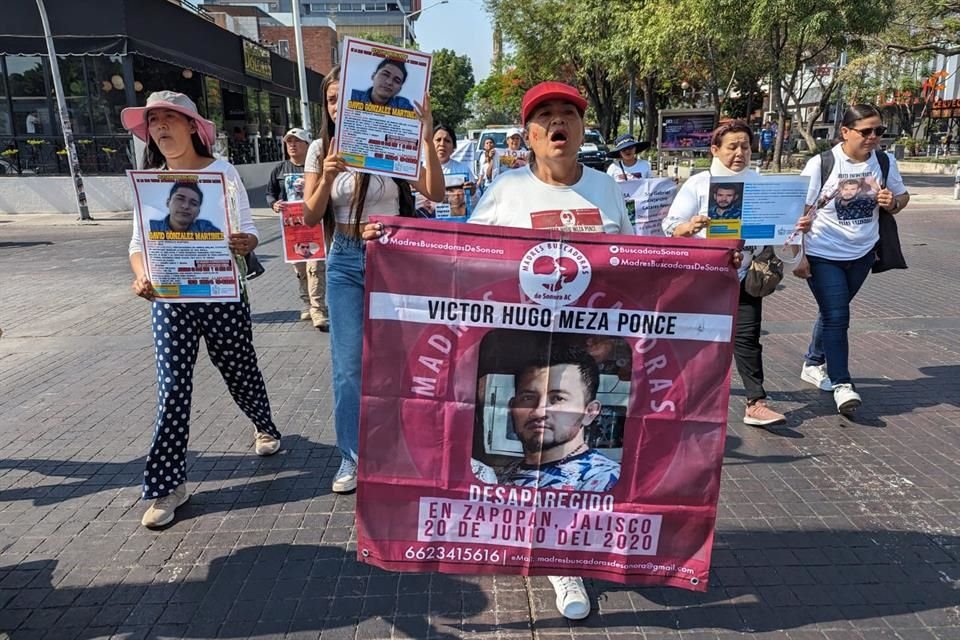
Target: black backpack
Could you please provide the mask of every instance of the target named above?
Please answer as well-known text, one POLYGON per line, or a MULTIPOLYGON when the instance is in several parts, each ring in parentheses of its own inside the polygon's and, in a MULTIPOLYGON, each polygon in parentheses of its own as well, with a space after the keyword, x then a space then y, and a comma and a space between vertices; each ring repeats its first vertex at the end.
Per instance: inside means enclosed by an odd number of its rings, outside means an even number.
MULTIPOLYGON (((879 218, 879 240, 875 248, 877 256, 876 261, 871 269, 874 274, 893 269, 908 269, 907 265, 903 256, 896 221, 893 215, 881 207, 879 218)), ((835 165, 835 159, 831 148, 819 154, 821 165, 820 184, 822 189, 830 175, 835 165)), ((885 152, 877 150, 874 153, 881 170, 881 189, 886 188, 890 165, 890 158, 885 152)))

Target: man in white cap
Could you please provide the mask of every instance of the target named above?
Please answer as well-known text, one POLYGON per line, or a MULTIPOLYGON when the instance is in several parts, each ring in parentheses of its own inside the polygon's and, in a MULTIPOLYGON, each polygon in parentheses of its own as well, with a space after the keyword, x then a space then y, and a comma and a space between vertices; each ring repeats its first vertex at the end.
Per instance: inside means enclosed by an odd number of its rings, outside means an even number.
MULTIPOLYGON (((271 173, 267 186, 266 201, 273 210, 279 213, 283 203, 302 201, 304 189, 304 164, 308 148, 312 138, 310 132, 300 128, 292 128, 283 137, 287 158, 276 166, 271 173)), ((317 329, 323 331, 329 331, 329 322, 325 298, 326 282, 324 261, 313 260, 293 264, 299 283, 300 297, 305 307, 300 316, 301 320, 310 320, 317 329)))

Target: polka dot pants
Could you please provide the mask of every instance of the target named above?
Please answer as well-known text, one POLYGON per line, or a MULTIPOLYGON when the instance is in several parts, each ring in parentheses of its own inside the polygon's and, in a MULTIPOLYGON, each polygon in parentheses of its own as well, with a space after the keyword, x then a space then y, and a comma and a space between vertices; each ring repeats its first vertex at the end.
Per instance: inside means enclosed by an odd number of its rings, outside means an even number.
POLYGON ((142 495, 147 500, 169 495, 177 486, 186 481, 186 456, 191 408, 192 378, 200 341, 203 336, 210 359, 220 372, 234 400, 259 431, 281 438, 272 420, 268 397, 252 341, 252 325, 249 306, 245 303, 172 303, 154 302, 152 306, 152 325, 158 378, 158 409, 153 440, 147 456, 142 495))

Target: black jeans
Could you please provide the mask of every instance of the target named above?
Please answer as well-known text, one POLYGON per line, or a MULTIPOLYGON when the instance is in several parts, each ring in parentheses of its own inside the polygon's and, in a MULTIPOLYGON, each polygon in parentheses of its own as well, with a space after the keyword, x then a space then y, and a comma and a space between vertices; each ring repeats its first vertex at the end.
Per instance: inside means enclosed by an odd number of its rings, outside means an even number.
POLYGON ((762 346, 760 341, 762 318, 762 298, 755 297, 746 292, 741 281, 734 341, 734 357, 738 373, 742 379, 748 404, 766 397, 763 382, 762 346))

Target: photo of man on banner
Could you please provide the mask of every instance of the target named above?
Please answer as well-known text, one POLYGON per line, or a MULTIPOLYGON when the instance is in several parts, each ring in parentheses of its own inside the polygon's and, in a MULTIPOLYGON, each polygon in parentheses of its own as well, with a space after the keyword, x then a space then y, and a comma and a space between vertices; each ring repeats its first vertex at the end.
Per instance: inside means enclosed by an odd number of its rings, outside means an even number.
MULTIPOLYGON (((588 430, 600 425, 603 406, 598 397, 601 381, 600 367, 585 347, 559 337, 551 346, 549 339, 534 341, 536 346, 513 371, 513 391, 506 407, 488 407, 478 403, 478 413, 489 419, 478 423, 484 433, 490 433, 498 427, 510 429, 522 447, 522 457, 507 464, 497 471, 488 465, 474 466, 474 472, 482 482, 494 472, 500 484, 564 490, 609 492, 619 479, 620 464, 588 445, 588 430), (498 414, 510 416, 507 425, 496 425, 498 414)), ((504 342, 493 340, 498 347, 504 346, 504 342)), ((520 337, 530 344, 529 336, 520 337)))
POLYGON ((204 198, 203 192, 196 181, 181 180, 173 183, 166 201, 166 207, 167 215, 159 219, 151 216, 149 224, 152 231, 200 232, 205 233, 222 233, 221 229, 208 220, 199 218, 204 198))

